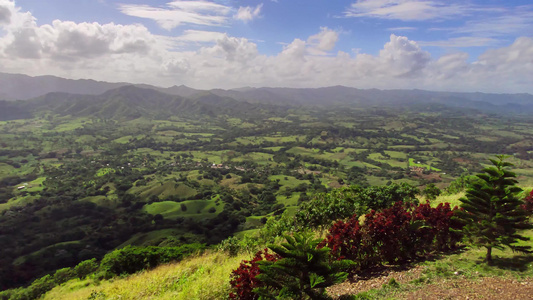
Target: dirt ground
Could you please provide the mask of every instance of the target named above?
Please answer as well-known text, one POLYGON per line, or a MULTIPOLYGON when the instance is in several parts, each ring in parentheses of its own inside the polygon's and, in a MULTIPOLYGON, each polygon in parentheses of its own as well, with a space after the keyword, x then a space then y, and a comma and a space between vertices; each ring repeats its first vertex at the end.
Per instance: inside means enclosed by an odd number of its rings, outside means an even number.
POLYGON ((355 276, 350 280, 340 284, 328 288, 328 294, 336 299, 344 295, 353 295, 373 289, 378 289, 387 284, 393 279, 402 287, 386 298, 405 299, 511 299, 515 300, 526 299, 533 299, 533 278, 519 281, 512 279, 493 277, 484 277, 473 279, 467 279, 458 273, 455 277, 434 279, 430 284, 410 284, 411 281, 420 278, 425 267, 421 266, 417 266, 412 268, 382 268, 370 271, 363 275, 355 276))

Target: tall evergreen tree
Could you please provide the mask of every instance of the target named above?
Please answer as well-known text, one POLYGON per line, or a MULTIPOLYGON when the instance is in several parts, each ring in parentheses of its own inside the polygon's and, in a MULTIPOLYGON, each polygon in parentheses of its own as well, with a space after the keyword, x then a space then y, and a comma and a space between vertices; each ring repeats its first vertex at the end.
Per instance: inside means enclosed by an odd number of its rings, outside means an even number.
POLYGON ((524 203, 516 195, 522 190, 516 186, 515 174, 507 169, 514 164, 504 161, 507 156, 499 155, 494 159, 490 159, 493 166, 482 169, 483 173, 475 175, 480 179, 473 182, 466 193, 466 197, 461 198, 461 206, 464 210, 458 213, 458 217, 465 225, 462 231, 472 244, 479 247, 485 247, 487 251, 485 261, 490 265, 492 261, 492 248, 503 250, 506 246, 515 251, 530 253, 531 246, 520 246, 515 244, 520 241, 526 241, 530 239, 519 234, 519 230, 533 228, 529 222, 528 213, 520 206, 524 203))

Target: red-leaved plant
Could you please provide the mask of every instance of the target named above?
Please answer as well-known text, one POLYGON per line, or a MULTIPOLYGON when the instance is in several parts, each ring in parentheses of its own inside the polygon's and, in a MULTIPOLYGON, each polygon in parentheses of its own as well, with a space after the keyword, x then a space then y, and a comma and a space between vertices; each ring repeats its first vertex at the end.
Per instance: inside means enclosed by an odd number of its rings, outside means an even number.
POLYGON ((522 206, 522 208, 528 212, 531 216, 533 213, 533 190, 532 190, 529 195, 524 198, 524 203, 522 206))
POLYGON ((397 201, 392 207, 379 212, 373 211, 366 215, 362 224, 355 215, 346 222, 338 221, 331 227, 327 236, 322 245, 331 248, 333 256, 342 259, 349 259, 355 261, 360 270, 383 263, 396 263, 422 255, 433 250, 445 250, 454 248, 460 239, 460 235, 449 229, 460 229, 461 225, 455 221, 452 217, 456 208, 451 209, 449 204, 439 204, 436 208, 432 208, 428 203, 415 206, 397 201))
POLYGON ((257 295, 252 290, 262 286, 262 282, 255 277, 260 273, 258 262, 263 260, 270 261, 276 261, 282 258, 278 255, 268 253, 268 249, 266 248, 262 251, 258 251, 250 261, 244 260, 237 269, 232 272, 230 284, 233 291, 229 294, 230 299, 251 300, 259 299, 257 295))

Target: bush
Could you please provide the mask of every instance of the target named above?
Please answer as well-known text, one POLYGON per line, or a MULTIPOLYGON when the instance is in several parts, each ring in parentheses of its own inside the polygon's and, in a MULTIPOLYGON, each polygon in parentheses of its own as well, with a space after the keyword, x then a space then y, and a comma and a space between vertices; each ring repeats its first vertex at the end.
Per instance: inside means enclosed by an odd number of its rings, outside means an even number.
POLYGON ((105 273, 107 277, 125 274, 131 274, 146 269, 155 267, 161 264, 181 259, 187 255, 205 248, 205 244, 188 244, 177 247, 158 247, 154 246, 146 247, 139 247, 127 246, 121 249, 115 250, 105 255, 100 264, 100 269, 105 273))
POLYGON ((253 300, 260 298, 252 290, 262 286, 263 284, 256 276, 260 273, 258 261, 276 261, 281 258, 279 255, 269 253, 267 248, 262 251, 258 251, 250 261, 244 260, 237 269, 232 272, 230 283, 232 291, 229 295, 230 299, 253 300))
POLYGON ((61 284, 66 282, 71 279, 73 279, 75 275, 72 269, 70 268, 64 268, 57 270, 54 274, 53 279, 57 285, 61 285, 61 284))
POLYGON ((81 279, 85 278, 88 275, 94 272, 98 269, 98 265, 95 258, 92 259, 83 261, 74 267, 74 272, 77 277, 81 279))
POLYGON ((462 227, 453 217, 457 208, 451 210, 448 203, 433 208, 427 203, 416 206, 397 202, 392 207, 379 212, 373 211, 366 215, 364 223, 360 224, 356 214, 347 221, 339 221, 332 226, 322 245, 331 248, 334 256, 340 259, 346 258, 355 261, 360 269, 383 263, 397 263, 423 255, 430 251, 453 249, 461 238, 457 231, 462 227))
POLYGON ((417 188, 405 183, 399 184, 394 183, 387 186, 375 186, 364 188, 357 186, 344 187, 333 191, 329 193, 318 194, 311 200, 302 204, 296 215, 296 223, 300 226, 306 228, 318 228, 331 225, 336 220, 349 218, 354 214, 360 215, 365 213, 370 209, 378 210, 389 207, 396 202, 401 201, 405 203, 417 203, 416 195, 420 192, 417 188))
POLYGON ((529 194, 528 196, 527 196, 523 199, 524 203, 522 206, 523 209, 527 211, 529 215, 533 215, 533 189, 529 194))

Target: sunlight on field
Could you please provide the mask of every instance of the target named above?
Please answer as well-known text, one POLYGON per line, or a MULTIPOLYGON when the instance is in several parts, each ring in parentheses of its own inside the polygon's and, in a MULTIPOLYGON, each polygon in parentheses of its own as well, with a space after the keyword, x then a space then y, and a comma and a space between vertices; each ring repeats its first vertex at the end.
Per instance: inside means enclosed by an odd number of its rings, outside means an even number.
POLYGON ((100 282, 90 279, 82 281, 78 280, 72 280, 54 289, 46 294, 44 299, 49 300, 61 299, 66 300, 86 300, 92 296, 96 299, 181 299, 185 300, 194 299, 225 299, 229 292, 229 279, 232 270, 238 267, 241 260, 250 259, 251 254, 242 254, 231 258, 226 253, 215 252, 189 258, 177 263, 162 266, 123 278, 100 282))

